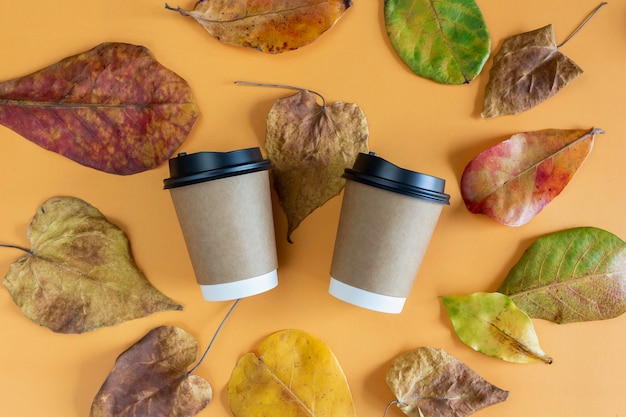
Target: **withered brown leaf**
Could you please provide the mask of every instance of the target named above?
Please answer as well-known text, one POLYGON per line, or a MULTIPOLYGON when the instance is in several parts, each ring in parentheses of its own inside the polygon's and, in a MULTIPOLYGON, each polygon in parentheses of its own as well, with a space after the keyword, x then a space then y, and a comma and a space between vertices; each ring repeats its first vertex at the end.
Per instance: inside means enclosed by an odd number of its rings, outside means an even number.
POLYGON ((208 382, 199 376, 190 374, 188 368, 196 359, 198 352, 196 340, 188 333, 181 328, 170 326, 163 326, 154 329, 118 357, 114 367, 92 402, 90 417, 161 417, 194 416, 206 407, 212 399, 212 389, 208 382))
POLYGON ((28 236, 32 247, 28 254, 11 264, 3 282, 14 301, 29 319, 56 332, 65 333, 80 333, 138 318, 160 311, 181 309, 180 305, 171 300, 152 286, 134 262, 127 237, 121 229, 108 221, 100 211, 84 201, 73 197, 54 197, 43 203, 38 209, 29 227, 28 236))
POLYGON ((302 90, 293 95, 276 101, 268 114, 265 147, 273 167, 273 185, 277 192, 281 207, 287 215, 288 223, 287 239, 291 242, 290 235, 307 216, 330 199, 338 194, 345 185, 345 181, 342 177, 345 169, 351 167, 359 153, 368 151, 367 143, 369 132, 366 118, 363 112, 355 103, 336 102, 330 106, 317 104, 315 93, 306 90, 302 90))
POLYGON ((517 114, 533 107, 553 96, 564 87, 584 72, 578 65, 560 52, 560 48, 566 44, 607 3, 603 1, 583 22, 564 42, 557 46, 552 25, 548 25, 539 29, 519 34, 506 39, 494 58, 484 98, 482 117, 486 119, 503 115, 517 114))
POLYGON ((517 114, 533 107, 551 97, 577 77, 583 72, 579 66, 560 52, 556 44, 552 25, 548 25, 543 28, 513 36, 505 40, 494 59, 485 93, 482 117, 487 119, 503 115, 517 114))
POLYGON ((505 401, 509 393, 489 383, 474 371, 448 353, 443 350, 430 347, 419 347, 414 350, 402 353, 393 359, 386 376, 387 384, 396 397, 398 407, 407 415, 411 417, 466 417, 483 408, 505 401))

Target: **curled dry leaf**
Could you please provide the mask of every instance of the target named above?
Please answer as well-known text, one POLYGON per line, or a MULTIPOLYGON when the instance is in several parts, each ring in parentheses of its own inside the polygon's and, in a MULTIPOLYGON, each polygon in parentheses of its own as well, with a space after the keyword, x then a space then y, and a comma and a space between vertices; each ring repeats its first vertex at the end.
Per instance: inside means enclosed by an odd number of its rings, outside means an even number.
POLYGON ((198 349, 194 337, 179 327, 163 326, 154 329, 118 357, 114 367, 92 402, 90 417, 163 417, 194 416, 206 407, 212 399, 212 389, 208 382, 199 376, 191 375, 187 369, 196 360, 198 349))
POLYGON ((272 2, 261 0, 245 0, 241 1, 223 0, 200 0, 195 5, 194 10, 186 10, 179 8, 173 8, 166 4, 166 8, 177 11, 182 15, 193 18, 205 28, 211 36, 226 44, 251 48, 268 53, 280 53, 302 47, 314 41, 334 25, 337 21, 352 4, 352 0, 283 0, 272 2))
POLYGON ((0 124, 4 125, 45 149, 58 153, 81 164, 109 173, 124 175, 137 173, 154 168, 169 158, 187 137, 199 114, 189 86, 186 81, 157 62, 149 50, 144 47, 121 43, 105 43, 83 53, 70 57, 30 75, 0 83, 0 124))
POLYGON ((490 54, 491 40, 481 12, 474 0, 449 0, 441 3, 429 0, 386 0, 384 9, 386 29, 390 42, 401 59, 418 75, 443 84, 462 84, 471 82, 481 71, 490 54))
POLYGON ((430 347, 420 347, 411 351, 403 353, 393 359, 386 376, 386 382, 398 401, 397 405, 405 414, 411 417, 466 417, 486 407, 505 401, 509 393, 490 383, 464 364, 443 350, 430 347))
POLYGON ((544 353, 539 344, 531 319, 521 310, 506 295, 498 293, 476 293, 471 295, 453 296, 442 297, 443 304, 450 318, 457 336, 467 345, 478 352, 510 362, 523 363, 543 362, 548 364, 552 363, 552 359, 544 353))
POLYGON ((248 353, 239 360, 231 375, 228 385, 228 401, 231 410, 236 417, 272 416, 345 417, 356 416, 351 393, 345 376, 336 358, 328 346, 318 339, 303 331, 290 329, 277 332, 266 338, 259 347, 258 354, 248 353))
POLYGON ((509 273, 498 291, 509 296, 519 308, 523 310, 531 317, 544 319, 558 323, 566 323, 614 318, 626 312, 626 242, 606 230, 590 227, 580 227, 554 233, 541 237, 530 246, 509 273))
POLYGON ((579 76, 584 71, 576 64, 558 50, 576 34, 605 3, 602 3, 565 42, 557 46, 552 25, 548 25, 542 28, 510 37, 504 41, 501 48, 494 57, 492 66, 484 97, 482 117, 486 119, 504 115, 517 114, 532 108, 551 97, 579 76))
POLYGON ((369 133, 367 121, 363 112, 356 104, 341 102, 337 102, 329 106, 317 104, 315 93, 303 90, 294 95, 276 100, 268 114, 265 147, 273 167, 273 184, 278 196, 280 204, 288 219, 287 239, 291 242, 290 235, 307 216, 341 191, 346 181, 342 177, 345 169, 351 167, 359 153, 368 151, 367 141, 369 133))
POLYGON ((486 215, 505 225, 519 226, 528 222, 535 216, 564 189, 592 150, 595 134, 604 133, 601 129, 581 130, 568 130, 549 129, 540 131, 519 133, 482 152, 466 166, 461 179, 461 193, 468 210, 474 213, 486 215))
POLYGON ((11 264, 3 282, 14 301, 29 319, 56 332, 65 333, 81 333, 162 311, 183 309, 180 305, 171 300, 153 287, 133 260, 128 240, 123 231, 109 221, 95 208, 82 200, 71 197, 54 197, 43 203, 38 209, 29 227, 28 236, 32 247, 28 255, 11 264))

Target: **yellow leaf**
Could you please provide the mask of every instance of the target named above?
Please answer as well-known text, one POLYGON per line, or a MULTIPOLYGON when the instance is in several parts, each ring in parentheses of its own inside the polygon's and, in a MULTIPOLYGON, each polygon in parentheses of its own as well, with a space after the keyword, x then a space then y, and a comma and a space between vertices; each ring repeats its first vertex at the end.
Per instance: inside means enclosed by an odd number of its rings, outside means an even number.
POLYGON ((228 400, 231 410, 236 417, 266 416, 283 417, 307 416, 312 417, 347 417, 355 415, 352 397, 346 378, 336 358, 328 346, 318 339, 300 330, 283 330, 271 335, 260 344, 258 355, 250 352, 241 358, 231 375, 228 387, 228 400))

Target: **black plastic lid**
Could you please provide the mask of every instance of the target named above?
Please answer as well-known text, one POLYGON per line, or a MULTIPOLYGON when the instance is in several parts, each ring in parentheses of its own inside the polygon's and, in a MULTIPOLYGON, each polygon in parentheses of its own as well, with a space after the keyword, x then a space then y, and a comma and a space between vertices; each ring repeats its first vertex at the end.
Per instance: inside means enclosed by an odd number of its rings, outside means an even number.
POLYGON ((191 154, 179 153, 176 157, 169 160, 170 178, 164 180, 164 188, 168 189, 239 175, 265 170, 271 169, 271 165, 269 160, 264 160, 259 147, 226 152, 200 152, 191 154))
POLYGON ((361 153, 358 155, 352 168, 345 169, 344 178, 379 188, 409 196, 443 204, 449 205, 449 195, 444 193, 445 185, 445 180, 425 174, 401 168, 379 157, 375 156, 375 153, 371 152, 369 154, 361 153))

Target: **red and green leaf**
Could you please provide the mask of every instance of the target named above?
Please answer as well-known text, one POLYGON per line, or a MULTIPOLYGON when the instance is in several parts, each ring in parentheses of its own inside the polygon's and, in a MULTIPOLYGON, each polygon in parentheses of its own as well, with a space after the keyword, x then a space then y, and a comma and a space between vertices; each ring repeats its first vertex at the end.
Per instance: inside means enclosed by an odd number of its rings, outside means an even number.
POLYGON ((505 225, 518 226, 525 224, 535 216, 564 189, 591 151, 596 133, 604 133, 601 129, 581 130, 568 130, 549 129, 540 131, 520 133, 482 152, 467 165, 461 179, 461 192, 467 208, 472 212, 486 215, 505 225))

